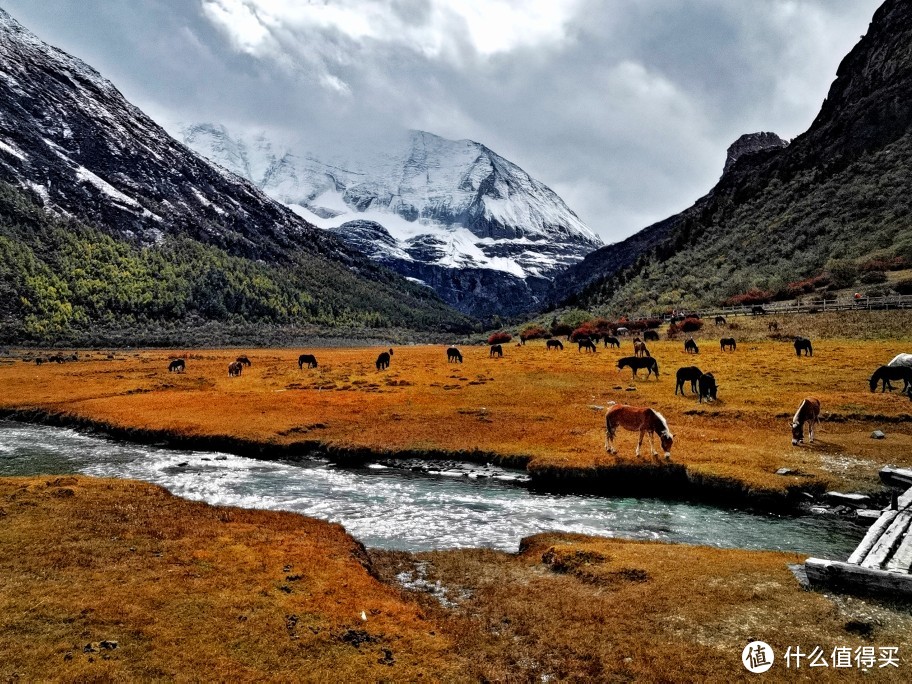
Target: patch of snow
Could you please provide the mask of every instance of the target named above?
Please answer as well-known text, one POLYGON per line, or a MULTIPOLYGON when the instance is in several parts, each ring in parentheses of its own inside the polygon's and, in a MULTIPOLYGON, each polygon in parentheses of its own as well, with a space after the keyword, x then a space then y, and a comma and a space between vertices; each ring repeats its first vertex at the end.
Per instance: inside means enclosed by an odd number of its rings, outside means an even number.
POLYGON ((0 149, 16 157, 22 161, 27 161, 28 159, 26 155, 19 148, 12 144, 4 141, 0 140, 0 149))

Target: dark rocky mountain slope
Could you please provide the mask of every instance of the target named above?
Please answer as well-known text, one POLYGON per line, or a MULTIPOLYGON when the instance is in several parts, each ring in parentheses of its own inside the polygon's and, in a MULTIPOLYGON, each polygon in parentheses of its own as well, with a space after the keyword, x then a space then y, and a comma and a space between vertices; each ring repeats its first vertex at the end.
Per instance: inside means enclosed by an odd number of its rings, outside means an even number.
POLYGON ((774 143, 739 155, 729 166, 716 186, 687 210, 647 228, 624 241, 597 250, 556 280, 550 300, 616 313, 711 305, 753 287, 774 291, 788 283, 815 274, 834 260, 864 260, 899 257, 912 262, 912 109, 907 105, 912 99, 912 2, 889 0, 878 9, 865 36, 842 61, 828 95, 809 130, 784 147, 774 143))
POLYGON ((306 323, 464 329, 471 321, 446 305, 431 291, 392 273, 272 199, 248 181, 214 165, 179 143, 129 102, 110 83, 82 61, 44 43, 0 9, 0 180, 5 184, 2 228, 5 250, 16 255, 20 268, 6 268, 4 288, 16 300, 25 299, 20 319, 37 316, 31 328, 19 331, 39 338, 53 330, 62 335, 69 325, 92 326, 94 307, 82 307, 58 291, 59 317, 39 312, 27 278, 28 264, 51 266, 51 252, 66 241, 66 223, 82 226, 74 233, 105 288, 110 285, 112 253, 119 252, 169 268, 182 252, 206 253, 209 283, 196 282, 196 300, 188 294, 193 286, 162 277, 181 291, 161 292, 156 296, 179 300, 181 305, 156 314, 151 307, 122 313, 144 317, 196 315, 211 319, 249 318, 276 323, 306 323), (92 248, 90 235, 109 237, 114 252, 92 248), (49 220, 30 219, 34 202, 45 208, 49 220), (204 289, 220 302, 205 302, 204 289))

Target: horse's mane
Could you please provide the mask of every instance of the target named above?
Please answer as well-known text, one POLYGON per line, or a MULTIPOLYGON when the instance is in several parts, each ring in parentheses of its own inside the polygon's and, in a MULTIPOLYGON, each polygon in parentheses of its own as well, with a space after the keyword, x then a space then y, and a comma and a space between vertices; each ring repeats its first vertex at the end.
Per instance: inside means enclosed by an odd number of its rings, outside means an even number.
POLYGON ((802 410, 807 402, 807 398, 803 399, 796 412, 793 418, 792 424, 796 426, 799 422, 799 418, 802 410))
POLYGON ((666 436, 670 434, 670 429, 668 425, 667 421, 663 415, 654 409, 650 409, 654 415, 658 418, 663 427, 663 430, 661 434, 666 435, 666 436))

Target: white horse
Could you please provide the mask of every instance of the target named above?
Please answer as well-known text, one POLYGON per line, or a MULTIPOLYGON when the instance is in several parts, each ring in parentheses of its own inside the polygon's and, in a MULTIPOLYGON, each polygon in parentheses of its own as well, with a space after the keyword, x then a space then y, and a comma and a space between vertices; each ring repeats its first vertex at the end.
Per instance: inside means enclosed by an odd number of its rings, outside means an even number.
POLYGON ((889 362, 888 366, 901 366, 912 367, 912 354, 904 353, 900 353, 889 362))

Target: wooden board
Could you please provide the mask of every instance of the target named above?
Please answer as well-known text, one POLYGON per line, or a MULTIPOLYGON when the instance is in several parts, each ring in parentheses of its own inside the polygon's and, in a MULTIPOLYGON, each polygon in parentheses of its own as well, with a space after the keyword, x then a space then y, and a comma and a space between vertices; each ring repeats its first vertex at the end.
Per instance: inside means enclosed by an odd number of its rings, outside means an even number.
POLYGON ((912 520, 912 510, 902 510, 896 516, 865 557, 860 563, 861 567, 876 569, 882 568, 894 550, 903 541, 903 536, 907 531, 912 520))
POLYGON ((890 572, 895 572, 910 573, 912 570, 912 531, 908 531, 893 555, 884 567, 884 569, 890 572))
POLYGON ((912 487, 912 470, 908 469, 901 469, 888 466, 881 469, 879 473, 881 479, 886 485, 901 487, 912 487))
POLYGON ((912 598, 912 575, 862 567, 854 564, 814 558, 809 558, 805 564, 805 571, 812 587, 836 589, 862 593, 874 593, 894 597, 912 598))
POLYGON ((898 511, 885 511, 876 522, 872 525, 859 545, 850 557, 847 562, 857 564, 861 563, 898 513, 898 511))

